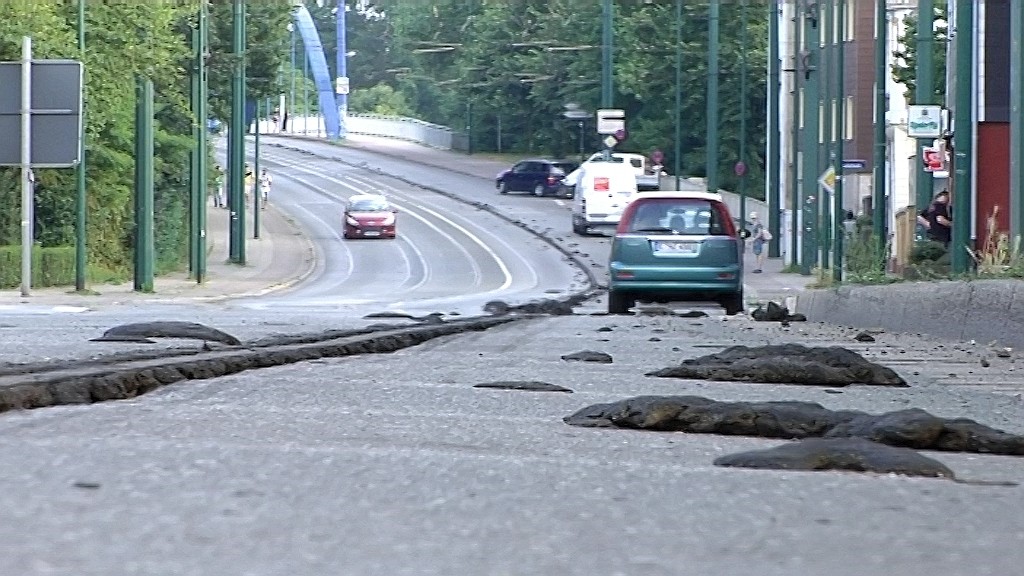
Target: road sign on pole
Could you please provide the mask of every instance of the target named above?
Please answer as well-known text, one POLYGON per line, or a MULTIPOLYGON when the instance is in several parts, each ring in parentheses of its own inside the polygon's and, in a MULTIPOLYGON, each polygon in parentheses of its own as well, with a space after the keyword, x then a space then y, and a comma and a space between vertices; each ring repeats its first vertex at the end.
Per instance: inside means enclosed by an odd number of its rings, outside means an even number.
POLYGON ((618 109, 599 109, 597 112, 597 134, 613 135, 620 131, 624 133, 625 127, 625 119, 624 110, 618 109))
MULTIPOLYGON (((30 132, 31 152, 30 164, 34 167, 74 167, 80 160, 80 152, 83 66, 81 62, 72 60, 31 60, 29 113, 30 117, 30 132)), ((0 135, 0 166, 17 166, 21 164, 20 146, 23 138, 21 117, 22 75, 20 62, 0 62, 0 135)))
POLYGON ((836 174, 833 166, 830 165, 821 175, 818 180, 821 187, 829 193, 834 193, 836 180, 836 174))

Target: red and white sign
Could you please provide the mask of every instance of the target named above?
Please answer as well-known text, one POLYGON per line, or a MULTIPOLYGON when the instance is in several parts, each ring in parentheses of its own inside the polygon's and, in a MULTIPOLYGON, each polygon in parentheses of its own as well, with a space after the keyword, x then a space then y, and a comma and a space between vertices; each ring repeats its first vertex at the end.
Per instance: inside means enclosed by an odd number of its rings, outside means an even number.
POLYGON ((946 170, 945 154, 945 150, 939 147, 922 147, 922 160, 925 172, 940 172, 946 170))

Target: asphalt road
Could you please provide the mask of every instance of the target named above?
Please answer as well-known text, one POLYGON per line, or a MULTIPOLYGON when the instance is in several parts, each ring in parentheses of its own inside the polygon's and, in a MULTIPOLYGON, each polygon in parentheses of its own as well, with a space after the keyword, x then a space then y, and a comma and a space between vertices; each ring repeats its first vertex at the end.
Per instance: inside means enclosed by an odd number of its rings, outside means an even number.
MULTIPOLYGON (((1011 575, 1024 566, 1024 488, 960 484, 947 480, 853 473, 754 471, 715 467, 718 455, 781 444, 782 440, 570 427, 561 419, 585 406, 646 394, 695 394, 719 400, 806 400, 831 408, 884 412, 916 406, 943 417, 964 417, 1024 435, 1024 383, 1014 350, 1005 358, 985 343, 964 343, 896 333, 878 333, 876 343, 855 342, 856 330, 814 323, 758 323, 746 317, 603 316, 600 298, 565 316, 529 319, 483 332, 451 336, 393 353, 310 361, 171 385, 131 400, 0 413, 0 574, 23 575, 489 575, 859 575, 1011 575), (911 388, 835 388, 654 379, 643 373, 739 343, 754 345, 782 342, 846 346, 898 371, 911 388), (480 389, 472 386, 499 380, 540 380, 572 389, 572 394, 480 389), (612 364, 566 362, 561 355, 583 350, 603 351, 615 358, 612 364)), ((276 332, 298 332, 352 326, 355 307, 332 314, 332 305, 291 308, 273 296, 176 307, 174 315, 228 329, 245 341, 276 332)), ((498 197, 477 178, 404 165, 404 178, 481 196, 526 223, 554 228, 565 210, 553 199, 498 197)), ((59 322, 38 345, 57 354, 106 353, 116 345, 88 343, 100 321, 91 315, 50 315, 39 322, 59 322)), ((958 453, 928 453, 968 480, 1024 482, 1022 458, 958 453)), ((582 238, 579 252, 600 260, 602 240, 582 238)), ((342 286, 351 278, 340 269, 319 272, 342 286)), ((149 314, 169 314, 170 304, 153 304, 149 314)), ((373 306, 403 301, 377 295, 373 306)), ((117 317, 116 307, 100 313, 106 322, 117 317)), ((402 164, 392 157, 369 162, 402 164)), ((395 194, 416 194, 395 184, 395 194)), ((309 293, 313 301, 331 294, 309 293)))
POLYGON ((356 318, 371 310, 388 310, 424 314, 438 311, 466 315, 479 313, 486 302, 496 299, 522 301, 544 294, 562 296, 587 287, 584 272, 567 261, 563 254, 525 230, 513 227, 487 211, 468 209, 452 199, 371 170, 326 158, 270 146, 261 149, 261 165, 276 177, 271 201, 294 219, 314 245, 317 265, 312 275, 294 288, 256 299, 237 300, 232 304, 265 311, 328 309, 334 316, 349 311, 356 318), (398 237, 394 240, 342 240, 341 223, 344 204, 351 195, 367 192, 384 193, 399 210, 397 221, 398 237))

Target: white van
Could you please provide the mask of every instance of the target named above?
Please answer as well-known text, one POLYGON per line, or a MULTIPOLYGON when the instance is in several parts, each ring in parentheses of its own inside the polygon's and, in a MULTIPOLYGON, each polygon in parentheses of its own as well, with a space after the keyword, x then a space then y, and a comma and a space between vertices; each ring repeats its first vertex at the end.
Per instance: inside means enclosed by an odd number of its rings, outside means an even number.
POLYGON ((572 210, 572 228, 575 233, 585 235, 596 229, 614 231, 625 208, 638 193, 637 183, 632 166, 626 163, 608 162, 587 162, 580 167, 576 182, 572 210))
POLYGON ((655 191, 660 190, 660 170, 650 163, 647 157, 641 154, 616 152, 611 153, 609 159, 605 161, 604 152, 598 152, 593 154, 587 159, 586 163, 603 161, 622 162, 632 166, 637 182, 638 189, 641 191, 655 191))

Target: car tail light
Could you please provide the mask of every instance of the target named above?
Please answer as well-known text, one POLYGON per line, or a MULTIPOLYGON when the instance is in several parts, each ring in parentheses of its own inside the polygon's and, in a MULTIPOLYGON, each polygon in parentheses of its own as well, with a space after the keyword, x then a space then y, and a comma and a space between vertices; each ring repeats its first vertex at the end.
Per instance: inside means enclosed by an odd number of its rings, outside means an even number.
POLYGON ((553 185, 557 183, 559 179, 555 176, 554 175, 550 175, 547 177, 547 181, 548 185, 553 185))
POLYGON ((733 279, 737 276, 736 275, 735 273, 727 272, 721 272, 717 274, 717 278, 725 280, 729 279, 733 279))
POLYGON ((627 270, 620 270, 615 273, 616 279, 625 280, 630 280, 635 278, 634 272, 627 270))

